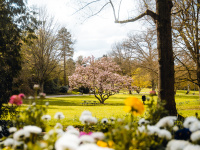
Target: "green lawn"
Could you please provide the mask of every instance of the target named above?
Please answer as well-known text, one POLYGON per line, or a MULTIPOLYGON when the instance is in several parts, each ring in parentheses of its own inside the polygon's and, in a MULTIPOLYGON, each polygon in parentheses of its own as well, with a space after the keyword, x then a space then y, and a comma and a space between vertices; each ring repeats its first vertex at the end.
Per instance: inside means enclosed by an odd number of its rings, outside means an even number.
MULTIPOLYGON (((97 117, 98 119, 113 117, 122 117, 127 115, 124 111, 123 109, 124 105, 124 101, 127 97, 134 96, 140 99, 143 94, 144 94, 151 99, 152 98, 148 96, 148 92, 149 93, 147 89, 144 89, 141 94, 132 93, 134 95, 130 95, 126 93, 122 93, 115 95, 111 96, 108 100, 105 101, 105 105, 87 106, 82 106, 82 100, 96 100, 94 96, 92 95, 71 96, 67 97, 53 98, 48 98, 42 101, 43 100, 38 100, 37 104, 43 104, 48 101, 50 105, 48 107, 48 114, 51 115, 52 119, 49 124, 53 124, 57 121, 53 119, 56 112, 63 112, 66 118, 60 123, 62 123, 66 125, 75 124, 79 124, 79 117, 84 110, 88 110, 92 112, 93 116, 97 117)), ((184 116, 194 116, 196 112, 200 114, 200 105, 198 93, 196 90, 195 95, 192 94, 193 92, 187 95, 184 93, 187 91, 178 91, 176 95, 176 103, 178 111, 178 113, 183 115, 184 116)), ((25 100, 22 109, 26 109, 27 105, 31 104, 30 100, 25 100)), ((154 99, 156 100, 157 98, 155 95, 154 99)))

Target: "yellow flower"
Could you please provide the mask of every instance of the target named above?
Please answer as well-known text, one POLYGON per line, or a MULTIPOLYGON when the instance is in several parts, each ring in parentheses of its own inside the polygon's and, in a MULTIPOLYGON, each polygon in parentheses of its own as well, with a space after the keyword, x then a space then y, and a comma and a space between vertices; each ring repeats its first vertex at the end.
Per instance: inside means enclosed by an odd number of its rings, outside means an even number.
POLYGON ((126 99, 125 102, 125 106, 124 111, 133 113, 133 115, 140 115, 144 113, 144 106, 142 102, 138 99, 134 97, 130 97, 126 99))
POLYGON ((97 144, 98 146, 103 147, 107 147, 108 146, 106 142, 100 141, 98 141, 97 144))
POLYGON ((5 147, 1 150, 14 150, 10 147, 5 147))
POLYGON ((114 146, 114 142, 112 141, 108 141, 107 143, 103 141, 99 141, 101 140, 97 141, 97 145, 101 147, 106 147, 113 148, 114 146))

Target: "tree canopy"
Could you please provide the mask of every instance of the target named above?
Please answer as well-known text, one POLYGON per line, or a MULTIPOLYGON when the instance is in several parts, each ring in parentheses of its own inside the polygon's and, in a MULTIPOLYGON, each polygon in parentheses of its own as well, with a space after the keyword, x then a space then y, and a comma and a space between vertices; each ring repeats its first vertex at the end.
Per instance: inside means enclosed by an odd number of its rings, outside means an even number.
POLYGON ((126 76, 122 76, 118 74, 120 70, 118 65, 111 59, 106 57, 100 58, 102 59, 97 60, 96 61, 94 57, 88 57, 88 58, 84 60, 85 64, 76 68, 75 73, 71 76, 69 78, 69 84, 71 89, 82 87, 89 88, 98 100, 102 103, 112 95, 119 92, 122 88, 126 88, 130 89, 131 88, 132 78, 126 76))
POLYGON ((8 97, 11 95, 12 89, 13 78, 18 76, 19 72, 21 68, 22 59, 21 58, 21 53, 20 53, 22 42, 28 40, 26 39, 32 37, 31 33, 33 32, 36 26, 35 26, 37 22, 34 17, 32 11, 28 10, 24 1, 25 0, 0 0, 0 54, 0 88, 0 107, 3 102, 7 102, 8 101, 8 97))

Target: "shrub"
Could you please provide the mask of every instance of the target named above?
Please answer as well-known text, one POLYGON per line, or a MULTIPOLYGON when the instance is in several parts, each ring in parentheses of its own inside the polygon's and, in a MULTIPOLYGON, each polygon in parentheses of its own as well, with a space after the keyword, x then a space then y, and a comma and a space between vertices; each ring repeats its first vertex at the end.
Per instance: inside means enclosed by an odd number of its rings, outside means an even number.
POLYGON ((61 86, 59 90, 60 93, 67 93, 68 89, 69 89, 68 86, 61 86))
POLYGON ((80 91, 83 95, 84 92, 84 94, 88 94, 89 92, 89 88, 87 86, 86 88, 82 86, 82 87, 79 88, 79 93, 80 91))

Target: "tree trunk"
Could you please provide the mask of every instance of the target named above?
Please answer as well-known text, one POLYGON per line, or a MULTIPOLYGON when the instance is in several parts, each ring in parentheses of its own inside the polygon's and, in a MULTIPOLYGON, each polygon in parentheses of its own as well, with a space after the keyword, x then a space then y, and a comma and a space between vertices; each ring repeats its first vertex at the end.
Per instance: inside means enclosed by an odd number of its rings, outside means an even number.
POLYGON ((63 75, 64 81, 64 86, 66 86, 66 52, 64 50, 64 77, 63 75))
POLYGON ((171 9, 173 5, 171 0, 156 0, 156 12, 158 16, 158 20, 156 21, 157 33, 157 42, 158 54, 159 60, 158 58, 159 64, 159 72, 158 77, 159 75, 158 88, 158 96, 159 100, 164 101, 166 101, 165 109, 169 111, 169 115, 176 115, 177 113, 175 100, 174 93, 174 62, 172 46, 171 22, 171 9))
POLYGON ((40 92, 43 93, 44 93, 44 81, 42 81, 40 85, 40 92))

